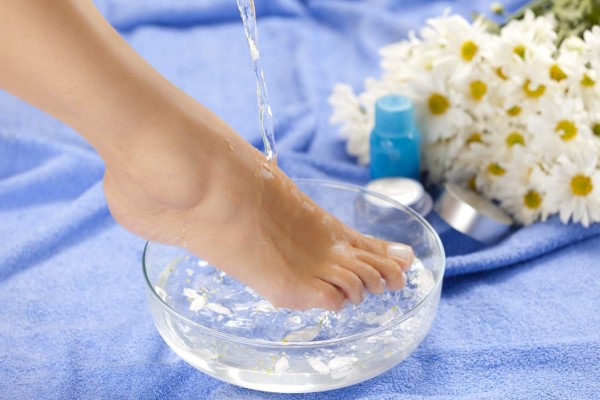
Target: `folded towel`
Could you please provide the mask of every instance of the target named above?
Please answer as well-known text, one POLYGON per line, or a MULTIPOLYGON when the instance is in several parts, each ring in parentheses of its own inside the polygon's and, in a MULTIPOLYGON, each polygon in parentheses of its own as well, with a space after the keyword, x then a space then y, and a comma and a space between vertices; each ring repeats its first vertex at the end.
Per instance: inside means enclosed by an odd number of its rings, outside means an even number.
MULTIPOLYGON (((597 398, 600 366, 600 307, 598 261, 600 254, 600 227, 563 226, 556 219, 517 230, 497 245, 484 247, 451 231, 441 235, 449 254, 441 308, 430 335, 410 358, 386 374, 350 388, 320 394, 284 395, 261 393, 224 384, 189 367, 169 350, 153 327, 146 302, 140 264, 143 241, 119 228, 109 214, 101 191, 103 164, 89 145, 67 127, 5 93, 0 94, 0 399, 58 398, 213 399, 466 399, 597 398)), ((427 17, 440 15, 447 6, 465 15, 488 9, 488 0, 419 1, 395 0, 257 0, 261 50, 275 117, 281 167, 292 176, 340 180, 361 185, 367 182, 368 172, 347 155, 334 127, 330 126, 327 99, 335 82, 347 82, 359 89, 365 77, 379 75, 377 48, 404 37, 409 29, 419 28, 427 17)), ((234 1, 97 0, 98 6, 127 39, 158 70, 199 101, 213 109, 256 146, 260 146, 255 90, 247 46, 234 1)), ((506 1, 509 10, 524 4, 524 0, 506 1)))

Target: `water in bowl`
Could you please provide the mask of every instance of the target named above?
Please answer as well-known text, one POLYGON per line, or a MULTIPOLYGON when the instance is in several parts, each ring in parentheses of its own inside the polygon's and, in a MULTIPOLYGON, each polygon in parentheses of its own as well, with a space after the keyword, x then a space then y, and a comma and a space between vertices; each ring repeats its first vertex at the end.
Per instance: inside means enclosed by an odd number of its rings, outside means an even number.
POLYGON ((394 323, 413 310, 434 290, 435 278, 418 259, 407 274, 407 286, 402 290, 377 296, 368 295, 363 303, 356 306, 350 305, 338 313, 315 309, 302 312, 276 308, 249 288, 190 254, 184 254, 171 261, 159 276, 153 289, 177 314, 165 313, 157 325, 165 341, 188 363, 217 378, 253 389, 277 392, 306 392, 326 390, 341 387, 371 378, 392 367, 413 351, 428 331, 434 313, 426 307, 437 307, 437 300, 421 309, 401 324, 394 323), (210 329, 203 333, 196 330, 198 325, 210 329))

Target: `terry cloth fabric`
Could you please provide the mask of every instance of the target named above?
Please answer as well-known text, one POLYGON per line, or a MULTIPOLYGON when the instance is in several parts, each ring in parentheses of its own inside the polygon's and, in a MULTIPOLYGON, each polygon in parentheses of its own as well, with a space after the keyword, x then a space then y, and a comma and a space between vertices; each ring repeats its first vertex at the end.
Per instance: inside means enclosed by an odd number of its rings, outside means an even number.
MULTIPOLYGON (((0 93, 0 399, 9 399, 309 399, 598 399, 600 372, 600 320, 599 227, 563 226, 556 219, 518 230, 498 245, 484 248, 451 232, 442 235, 449 255, 441 305, 431 333, 412 356, 386 374, 355 386, 330 392, 305 395, 285 395, 261 393, 226 384, 200 373, 176 357, 155 331, 147 306, 141 269, 142 240, 124 231, 111 219, 102 194, 103 163, 89 145, 67 127, 5 93, 0 93)), ((339 180, 365 185, 369 172, 345 154, 344 145, 327 121, 330 113, 327 99, 335 82, 347 82, 359 90, 366 76, 379 76, 379 47, 405 37, 408 31, 422 26, 426 18, 441 15, 447 6, 464 15, 488 9, 489 2, 477 0, 420 1, 398 0, 256 0, 261 51, 274 113, 281 167, 291 176, 339 180)), ((98 7, 136 50, 166 77, 223 118, 256 146, 260 146, 255 90, 247 45, 234 0, 97 0, 98 7)), ((508 9, 516 9, 523 1, 506 1, 508 9)))

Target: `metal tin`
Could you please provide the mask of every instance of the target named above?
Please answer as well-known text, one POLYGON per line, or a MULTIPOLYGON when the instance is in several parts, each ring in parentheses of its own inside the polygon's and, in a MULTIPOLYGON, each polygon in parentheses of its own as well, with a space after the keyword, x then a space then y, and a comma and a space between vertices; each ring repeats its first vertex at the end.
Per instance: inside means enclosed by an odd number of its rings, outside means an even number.
POLYGON ((444 190, 436 202, 434 208, 440 217, 454 229, 480 242, 487 244, 491 244, 500 240, 507 232, 513 223, 512 218, 492 202, 473 191, 454 184, 446 184, 444 190))

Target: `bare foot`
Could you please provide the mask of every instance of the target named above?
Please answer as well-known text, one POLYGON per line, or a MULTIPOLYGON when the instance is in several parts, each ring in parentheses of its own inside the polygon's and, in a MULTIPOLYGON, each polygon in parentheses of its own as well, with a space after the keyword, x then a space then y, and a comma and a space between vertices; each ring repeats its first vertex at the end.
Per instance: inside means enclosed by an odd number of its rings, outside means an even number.
POLYGON ((171 126, 173 134, 146 135, 145 143, 132 150, 127 162, 107 162, 104 184, 108 204, 116 220, 133 232, 152 241, 182 246, 254 289, 277 306, 296 309, 320 308, 335 310, 343 308, 348 300, 354 304, 362 302, 365 290, 375 294, 402 288, 406 284, 404 272, 413 262, 413 253, 410 247, 365 237, 341 223, 314 203, 276 166, 268 163, 263 155, 246 142, 215 116, 207 124, 205 119, 178 122, 178 126, 171 126))
POLYGON ((405 279, 401 269, 410 266, 413 257, 411 248, 398 244, 390 247, 387 243, 363 237, 332 218, 301 193, 277 167, 266 165, 263 157, 216 116, 171 84, 140 57, 118 34, 94 7, 93 2, 72 0, 58 2, 8 1, 2 2, 0 46, 3 50, 0 66, 0 86, 67 123, 85 137, 106 162, 105 189, 108 204, 116 220, 133 232, 150 240, 182 246, 253 288, 278 306, 301 309, 315 307, 339 310, 347 299, 355 303, 361 301, 365 289, 378 294, 384 290, 382 277, 390 290, 401 288, 405 279), (37 29, 23 30, 32 23, 37 29))

